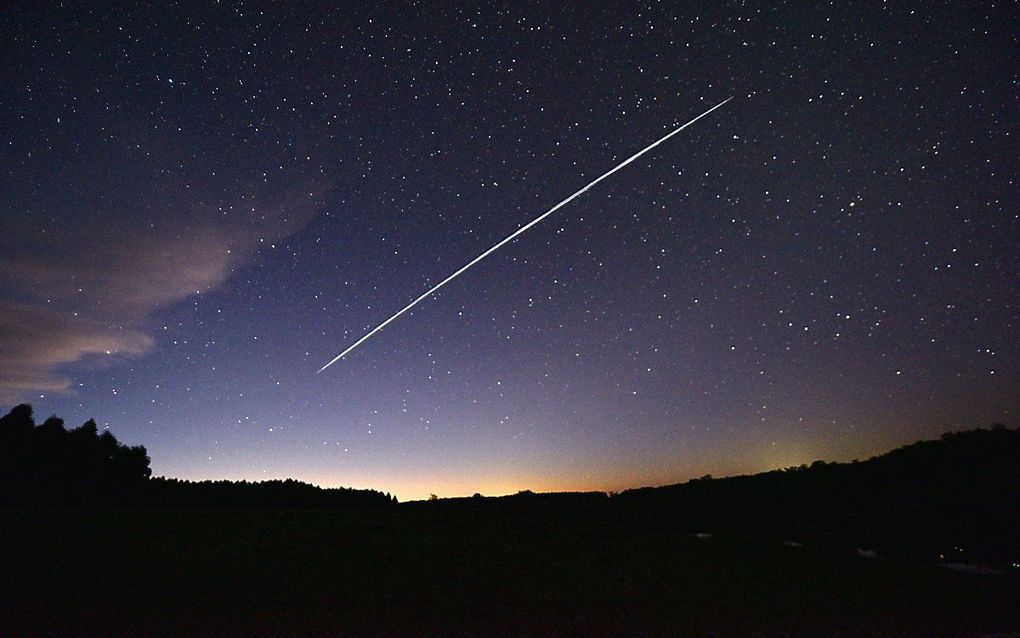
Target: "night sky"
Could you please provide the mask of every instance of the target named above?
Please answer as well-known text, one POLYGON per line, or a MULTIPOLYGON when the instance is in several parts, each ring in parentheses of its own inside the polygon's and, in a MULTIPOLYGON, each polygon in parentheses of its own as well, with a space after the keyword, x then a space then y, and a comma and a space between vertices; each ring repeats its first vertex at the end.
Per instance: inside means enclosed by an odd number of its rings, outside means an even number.
POLYGON ((1020 426, 1020 193, 1017 189, 1020 56, 1014 3, 698 3, 706 6, 543 3, 456 9, 445 3, 356 5, 288 2, 3 8, 0 52, 0 408, 30 401, 39 419, 55 413, 74 426, 93 416, 125 443, 146 445, 155 474, 194 479, 295 478, 327 486, 369 487, 411 498, 574 489, 612 490, 871 455, 922 438, 997 422, 1020 426), (315 371, 362 335, 475 256, 644 146, 731 95, 735 99, 583 195, 482 262, 320 375, 315 371))

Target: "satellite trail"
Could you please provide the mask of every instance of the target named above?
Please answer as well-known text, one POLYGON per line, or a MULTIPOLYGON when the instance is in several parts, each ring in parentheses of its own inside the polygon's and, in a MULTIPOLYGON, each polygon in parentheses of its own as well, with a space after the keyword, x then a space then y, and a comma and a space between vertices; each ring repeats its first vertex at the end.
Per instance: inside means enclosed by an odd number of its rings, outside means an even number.
POLYGON ((733 99, 731 96, 634 154, 571 195, 482 253, 424 293, 363 336, 319 369, 319 374, 351 352, 390 323, 498 249, 523 233, 600 182, 636 160, 646 153, 733 99))

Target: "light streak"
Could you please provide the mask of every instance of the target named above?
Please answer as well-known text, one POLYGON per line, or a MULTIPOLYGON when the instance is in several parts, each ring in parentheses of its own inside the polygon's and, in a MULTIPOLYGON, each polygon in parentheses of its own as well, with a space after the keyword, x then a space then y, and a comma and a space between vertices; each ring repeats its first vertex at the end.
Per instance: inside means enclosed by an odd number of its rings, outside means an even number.
POLYGON ((421 295, 359 339, 319 369, 319 374, 341 359, 396 319, 482 260, 588 190, 669 139, 733 99, 731 96, 634 154, 534 219, 479 255, 421 295))

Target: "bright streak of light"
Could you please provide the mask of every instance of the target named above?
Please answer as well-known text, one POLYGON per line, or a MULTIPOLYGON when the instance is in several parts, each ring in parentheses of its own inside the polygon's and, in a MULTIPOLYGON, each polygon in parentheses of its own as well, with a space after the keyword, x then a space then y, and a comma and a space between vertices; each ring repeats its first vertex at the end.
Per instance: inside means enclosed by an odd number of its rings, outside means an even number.
POLYGON ((482 253, 431 288, 366 334, 319 369, 319 374, 354 350, 368 339, 409 310, 479 262, 553 213, 587 191, 600 182, 636 160, 645 154, 733 99, 731 96, 634 154, 571 195, 482 253))

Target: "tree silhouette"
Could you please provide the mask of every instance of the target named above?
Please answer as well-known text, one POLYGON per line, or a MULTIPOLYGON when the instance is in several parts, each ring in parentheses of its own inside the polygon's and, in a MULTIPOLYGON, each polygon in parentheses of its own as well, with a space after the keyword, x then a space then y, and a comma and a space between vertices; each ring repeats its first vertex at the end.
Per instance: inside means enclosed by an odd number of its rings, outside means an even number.
POLYGON ((142 498, 145 485, 151 474, 145 447, 130 447, 120 444, 112 433, 105 431, 100 435, 95 421, 91 420, 69 432, 65 429, 63 420, 55 416, 48 417, 41 425, 35 426, 31 406, 21 403, 0 420, 0 503, 13 504, 48 503, 52 504, 115 503, 137 502, 142 498))
POLYGON ((122 445, 110 431, 100 431, 93 419, 67 432, 62 419, 52 416, 36 427, 31 405, 21 403, 0 419, 0 505, 21 504, 127 504, 192 507, 327 507, 395 505, 396 497, 373 490, 358 490, 347 488, 322 488, 290 479, 259 482, 203 481, 197 482, 151 477, 150 460, 144 447, 122 445))

